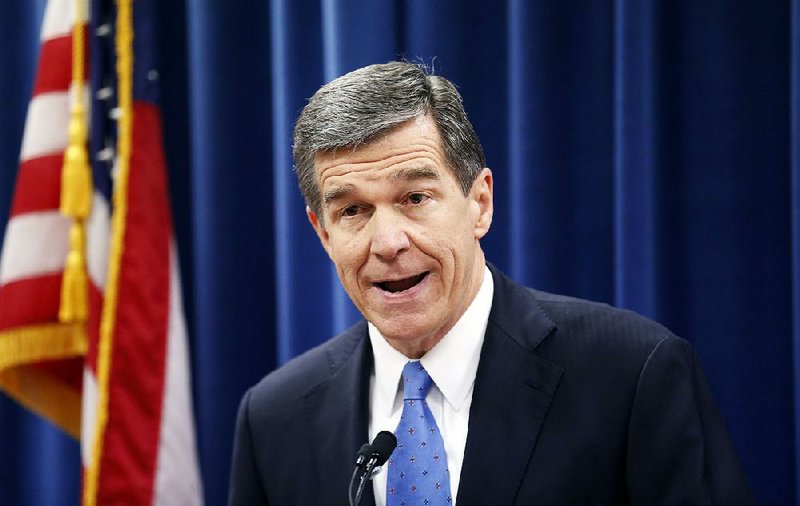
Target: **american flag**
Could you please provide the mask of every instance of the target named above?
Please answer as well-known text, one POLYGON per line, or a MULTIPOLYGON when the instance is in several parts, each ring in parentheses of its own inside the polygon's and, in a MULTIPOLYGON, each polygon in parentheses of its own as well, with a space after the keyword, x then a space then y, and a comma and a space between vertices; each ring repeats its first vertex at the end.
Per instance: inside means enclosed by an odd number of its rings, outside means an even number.
POLYGON ((187 342, 161 135, 155 43, 155 1, 146 0, 93 1, 90 14, 88 0, 49 0, 43 21, 39 65, 27 117, 13 202, 0 259, 0 389, 81 441, 84 483, 83 504, 203 504, 195 439, 187 342), (81 178, 63 168, 66 149, 85 148, 92 172, 85 172, 91 209, 88 213, 70 212, 65 202, 80 197, 81 178), (89 138, 73 127, 82 115, 89 138), (80 115, 81 102, 87 111, 80 115))

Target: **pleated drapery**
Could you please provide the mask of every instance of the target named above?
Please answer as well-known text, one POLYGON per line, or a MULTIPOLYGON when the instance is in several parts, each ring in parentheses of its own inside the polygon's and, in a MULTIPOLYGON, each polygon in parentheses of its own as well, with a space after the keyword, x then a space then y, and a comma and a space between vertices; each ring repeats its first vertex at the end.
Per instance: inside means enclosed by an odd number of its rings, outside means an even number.
MULTIPOLYGON (((799 504, 800 372, 800 0, 761 2, 620 0, 599 2, 436 0, 228 0, 224 2, 174 0, 160 5, 161 80, 166 144, 190 332, 198 437, 207 504, 225 503, 236 406, 247 387, 281 363, 335 334, 358 318, 308 222, 291 166, 291 129, 301 107, 321 84, 356 67, 401 58, 422 61, 458 84, 495 176, 495 222, 483 243, 489 260, 517 280, 536 288, 612 303, 655 318, 695 345, 752 487, 761 504, 799 504)), ((0 504, 78 504, 79 446, 2 396, 0 406, 0 504)), ((0 229, 7 220, 26 108, 32 86, 43 1, 14 0, 0 4, 0 229)))

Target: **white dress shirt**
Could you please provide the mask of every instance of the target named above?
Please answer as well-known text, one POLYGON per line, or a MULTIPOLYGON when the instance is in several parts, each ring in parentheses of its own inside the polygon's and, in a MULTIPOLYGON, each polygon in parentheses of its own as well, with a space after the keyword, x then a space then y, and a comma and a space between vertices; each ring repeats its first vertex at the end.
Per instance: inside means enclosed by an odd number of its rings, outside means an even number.
MULTIPOLYGON (((464 455, 475 378, 493 297, 493 281, 490 271, 485 266, 481 287, 463 315, 442 339, 419 360, 434 382, 425 398, 441 433, 447 457, 452 498, 455 505, 464 455)), ((370 322, 368 328, 374 356, 374 366, 370 382, 370 407, 369 436, 370 442, 382 429, 394 432, 399 422, 403 406, 403 392, 400 381, 403 367, 410 359, 389 345, 370 322)), ((372 482, 377 506, 386 506, 387 473, 382 469, 372 482)))

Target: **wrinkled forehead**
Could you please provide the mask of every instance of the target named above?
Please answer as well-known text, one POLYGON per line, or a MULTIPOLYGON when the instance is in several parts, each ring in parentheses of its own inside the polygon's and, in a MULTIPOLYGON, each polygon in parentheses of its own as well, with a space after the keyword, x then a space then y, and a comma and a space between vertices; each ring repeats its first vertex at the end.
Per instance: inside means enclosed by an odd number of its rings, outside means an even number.
POLYGON ((315 155, 315 171, 319 179, 320 186, 324 188, 328 180, 352 174, 360 174, 364 176, 384 174, 388 171, 428 168, 428 172, 436 172, 447 167, 446 158, 442 145, 440 136, 434 122, 429 117, 422 117, 401 124, 387 132, 382 136, 360 146, 321 151, 315 155))
POLYGON ((423 115, 402 123, 386 130, 366 142, 355 145, 317 151, 314 156, 314 166, 316 175, 321 179, 325 179, 325 173, 333 166, 338 166, 344 164, 376 164, 385 160, 394 161, 401 161, 405 158, 412 158, 416 155, 433 157, 435 163, 441 163, 444 168, 446 164, 446 155, 443 145, 441 136, 434 120, 429 115, 423 115))

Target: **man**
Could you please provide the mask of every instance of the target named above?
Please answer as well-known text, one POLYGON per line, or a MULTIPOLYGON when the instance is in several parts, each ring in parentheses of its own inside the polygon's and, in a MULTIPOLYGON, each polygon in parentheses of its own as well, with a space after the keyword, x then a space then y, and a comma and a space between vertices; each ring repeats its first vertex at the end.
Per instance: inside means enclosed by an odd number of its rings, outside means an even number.
POLYGON ((486 262, 479 242, 492 225, 493 178, 454 85, 410 63, 395 62, 361 68, 322 87, 310 100, 295 126, 294 155, 299 182, 307 203, 307 217, 335 266, 345 289, 366 320, 271 373, 245 395, 239 411, 230 492, 230 504, 346 504, 354 457, 360 446, 383 429, 397 432, 398 448, 367 490, 362 504, 557 505, 584 504, 752 504, 744 478, 691 346, 664 328, 633 313, 590 302, 535 291, 516 284, 486 262))

